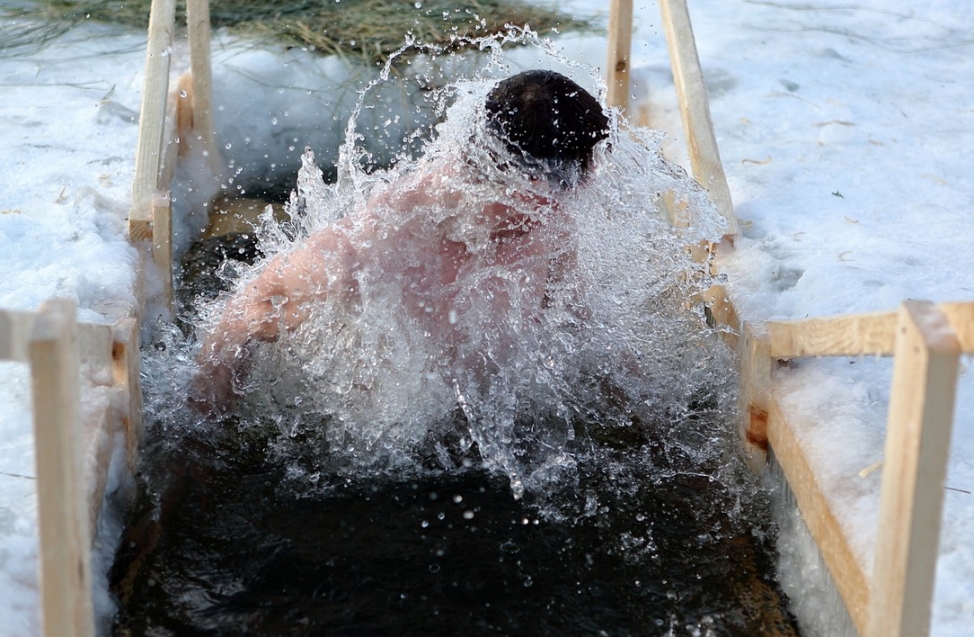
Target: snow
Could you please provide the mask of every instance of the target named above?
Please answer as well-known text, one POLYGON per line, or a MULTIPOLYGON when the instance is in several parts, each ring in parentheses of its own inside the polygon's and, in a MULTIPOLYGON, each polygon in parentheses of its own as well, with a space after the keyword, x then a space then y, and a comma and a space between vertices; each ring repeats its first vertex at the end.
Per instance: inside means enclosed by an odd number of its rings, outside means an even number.
MULTIPOLYGON (((828 0, 690 0, 691 17, 708 85, 718 143, 742 230, 734 251, 721 256, 721 266, 744 319, 759 320, 894 310, 903 299, 972 300, 974 182, 968 173, 974 162, 973 4, 966 0, 859 0, 854 4, 828 0)), ((5 152, 0 164, 0 308, 35 309, 47 298, 61 295, 77 300, 80 320, 110 322, 135 307, 137 254, 123 236, 134 162, 145 36, 96 25, 85 25, 43 46, 0 49, 0 137, 5 152)), ((319 60, 299 50, 259 50, 223 37, 214 42, 215 117, 221 150, 237 162, 226 174, 243 184, 255 164, 289 172, 306 144, 337 146, 336 128, 321 124, 346 119, 361 81, 331 59, 319 60)), ((797 366, 776 371, 780 402, 792 413, 812 463, 866 573, 871 571, 880 471, 861 478, 858 472, 881 459, 892 365, 888 359, 802 360, 797 366)), ((4 636, 39 635, 36 563, 36 522, 29 382, 25 366, 0 362, 0 613, 4 636)), ((974 610, 974 426, 974 383, 969 372, 961 375, 948 474, 931 634, 941 637, 964 636, 974 610)), ((632 72, 634 96, 647 107, 651 123, 671 135, 670 151, 678 154, 682 138, 658 8, 653 2, 636 0, 632 72)), ((605 63, 604 39, 570 34, 557 41, 567 56, 598 67, 605 63)), ((608 11, 601 0, 570 0, 561 7, 587 16, 608 11)), ((195 202, 190 193, 176 193, 176 206, 185 215, 195 202)), ((187 216, 178 241, 187 241, 200 217, 187 216)), ((530 52, 518 52, 524 67, 532 64, 530 52)))

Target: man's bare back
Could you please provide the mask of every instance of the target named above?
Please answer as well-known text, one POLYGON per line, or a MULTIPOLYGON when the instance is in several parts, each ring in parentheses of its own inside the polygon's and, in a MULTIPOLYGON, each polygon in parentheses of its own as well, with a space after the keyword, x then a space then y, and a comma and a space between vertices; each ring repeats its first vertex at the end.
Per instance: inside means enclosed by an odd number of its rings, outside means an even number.
POLYGON ((487 108, 491 131, 507 148, 489 169, 510 172, 517 187, 495 199, 484 196, 484 168, 452 155, 431 159, 369 199, 364 207, 321 229, 293 249, 269 260, 256 278, 237 291, 224 308, 217 324, 203 337, 194 400, 206 410, 223 410, 231 403, 246 369, 254 341, 274 341, 304 324, 326 301, 353 310, 361 302, 362 285, 393 285, 406 312, 444 347, 456 346, 458 314, 466 310, 457 297, 460 282, 484 304, 498 312, 510 310, 506 284, 515 278, 522 298, 536 299, 536 305, 522 311, 540 311, 552 282, 561 279, 574 263, 570 220, 562 212, 557 200, 570 194, 587 170, 594 145, 607 136, 607 121, 596 100, 568 79, 550 72, 533 71, 500 82, 487 99, 487 108))

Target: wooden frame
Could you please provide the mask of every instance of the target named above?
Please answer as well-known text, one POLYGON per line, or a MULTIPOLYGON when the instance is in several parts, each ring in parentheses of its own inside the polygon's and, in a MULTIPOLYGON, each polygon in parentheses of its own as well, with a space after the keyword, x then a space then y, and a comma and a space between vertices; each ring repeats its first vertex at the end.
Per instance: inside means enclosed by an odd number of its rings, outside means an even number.
POLYGON ((150 242, 149 253, 162 274, 165 299, 168 305, 172 306, 172 209, 170 193, 180 145, 190 141, 179 139, 179 122, 188 123, 183 133, 192 135, 209 161, 214 174, 222 172, 221 157, 215 146, 212 110, 212 93, 209 0, 187 0, 187 18, 191 71, 188 83, 182 80, 177 87, 181 95, 170 95, 169 84, 175 15, 175 0, 152 0, 149 21, 147 52, 135 170, 128 224, 129 238, 133 243, 150 242))
POLYGON ((694 178, 706 189, 709 198, 726 221, 725 235, 738 235, 739 231, 728 184, 721 162, 714 132, 707 93, 696 47, 686 0, 659 0, 676 90, 694 178))
POLYGON ((32 382, 39 535, 39 573, 43 635, 51 637, 91 637, 94 633, 91 581, 90 549, 106 485, 115 432, 124 431, 131 462, 141 427, 141 392, 139 374, 138 332, 135 319, 126 319, 114 325, 76 323, 74 302, 52 299, 37 312, 0 311, 0 359, 29 363, 32 382), (82 364, 111 372, 110 400, 107 408, 83 423, 80 418, 79 378, 82 364), (94 473, 86 472, 86 459, 94 458, 94 473))
POLYGON ((947 464, 960 353, 974 354, 974 302, 936 305, 928 302, 905 301, 898 313, 863 314, 743 325, 741 400, 745 407, 744 440, 760 448, 773 448, 809 529, 819 547, 859 633, 867 637, 923 636, 928 634, 947 464), (796 432, 774 397, 770 373, 771 362, 784 357, 895 355, 877 535, 875 563, 871 574, 862 570, 803 453, 796 432), (747 421, 747 414, 765 410, 769 416, 764 422, 747 421), (747 356, 752 351, 761 351, 756 360, 747 356), (749 345, 756 333, 760 346, 749 345))
MULTIPOLYGON (((867 637, 924 636, 928 634, 939 533, 959 352, 974 353, 974 303, 931 304, 907 301, 899 312, 844 316, 786 322, 751 323, 741 321, 724 288, 717 286, 703 294, 711 320, 738 331, 735 340, 740 356, 741 381, 740 404, 741 432, 748 461, 758 470, 766 461, 768 448, 773 448, 809 529, 821 551, 859 633, 867 637), (896 355, 888 428, 875 567, 870 577, 859 565, 802 449, 798 436, 774 397, 771 375, 774 360, 806 356, 853 356, 866 355, 896 355)), ((706 188, 711 200, 728 222, 726 236, 739 233, 716 143, 708 101, 685 0, 659 0, 694 178, 706 188)), ((682 223, 677 210, 668 210, 677 224, 682 223)))

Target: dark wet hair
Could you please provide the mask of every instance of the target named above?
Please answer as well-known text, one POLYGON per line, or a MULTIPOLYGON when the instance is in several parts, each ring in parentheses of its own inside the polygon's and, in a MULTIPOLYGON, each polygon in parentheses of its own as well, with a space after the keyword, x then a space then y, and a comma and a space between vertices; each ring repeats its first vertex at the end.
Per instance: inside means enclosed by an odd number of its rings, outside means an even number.
POLYGON ((609 135, 609 121, 597 99, 564 75, 549 70, 533 70, 523 72, 501 81, 488 94, 486 102, 488 130, 500 139, 522 169, 530 173, 541 173, 566 185, 574 183, 585 173, 591 162, 595 145, 609 135))

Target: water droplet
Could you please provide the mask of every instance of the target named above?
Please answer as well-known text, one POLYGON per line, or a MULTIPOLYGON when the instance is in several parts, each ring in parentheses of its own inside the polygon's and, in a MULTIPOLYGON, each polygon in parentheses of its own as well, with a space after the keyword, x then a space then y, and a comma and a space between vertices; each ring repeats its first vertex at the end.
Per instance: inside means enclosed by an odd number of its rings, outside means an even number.
POLYGON ((463 513, 463 517, 465 520, 469 520, 473 519, 475 515, 473 511, 469 510, 468 510, 463 513))
POLYGON ((417 9, 421 9, 422 7, 422 2, 418 2, 418 1, 414 3, 414 7, 417 9))
POLYGON ((462 502, 463 498, 462 495, 461 495, 458 494, 453 497, 453 501, 454 503, 458 503, 462 502))
POLYGON ((181 90, 180 93, 180 97, 182 98, 186 98, 188 95, 186 90, 181 90))
POLYGON ((424 528, 428 528, 429 524, 430 523, 426 520, 422 520, 424 521, 421 521, 421 527, 424 528))

